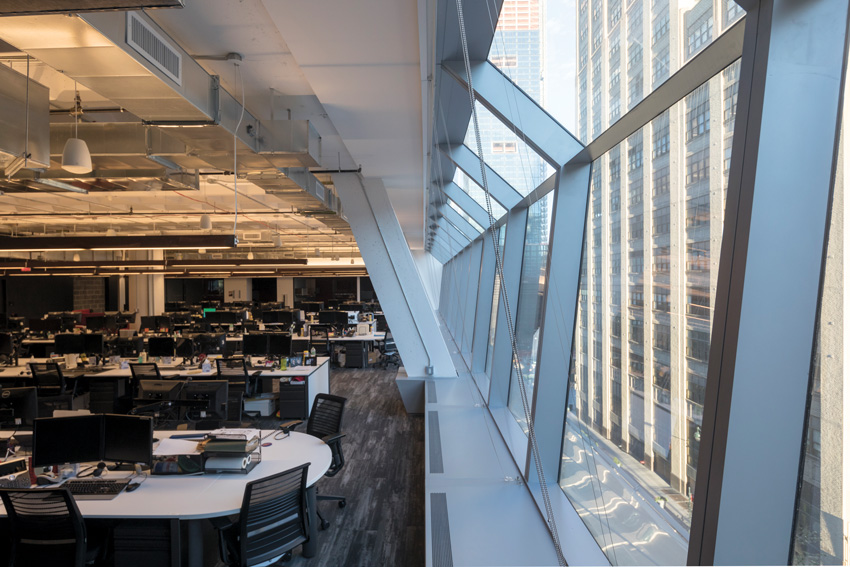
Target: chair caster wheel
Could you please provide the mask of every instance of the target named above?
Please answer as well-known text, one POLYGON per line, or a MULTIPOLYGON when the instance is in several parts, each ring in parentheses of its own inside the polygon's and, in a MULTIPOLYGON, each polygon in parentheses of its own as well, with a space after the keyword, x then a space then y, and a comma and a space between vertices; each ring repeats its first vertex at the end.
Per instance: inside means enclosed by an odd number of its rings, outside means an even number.
POLYGON ((339 508, 344 508, 346 505, 346 501, 344 500, 340 500, 338 504, 339 508))
POLYGON ((290 551, 284 554, 276 563, 275 561, 275 565, 280 565, 287 562, 291 561, 292 557, 292 552, 290 551))
POLYGON ((330 525, 330 523, 326 520, 322 520, 320 526, 321 530, 326 530, 330 525))

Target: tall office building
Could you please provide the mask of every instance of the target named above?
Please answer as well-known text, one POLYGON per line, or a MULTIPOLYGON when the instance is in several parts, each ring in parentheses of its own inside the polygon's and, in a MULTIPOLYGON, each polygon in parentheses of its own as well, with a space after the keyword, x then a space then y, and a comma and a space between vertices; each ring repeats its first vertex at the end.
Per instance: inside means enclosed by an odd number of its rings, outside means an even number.
MULTIPOLYGON (((598 445, 597 466, 623 473, 657 503, 660 519, 656 527, 665 533, 688 532, 700 442, 712 318, 736 105, 739 68, 737 61, 593 163, 574 356, 575 388, 571 402, 575 426, 598 445)), ((674 1, 579 0, 578 7, 578 136, 587 143, 615 122, 740 17, 743 12, 734 2, 701 0, 687 10, 674 1)), ((572 469, 567 463, 562 470, 562 485, 575 502, 584 498, 568 485, 572 469)), ((571 453, 569 435, 564 446, 565 459, 571 453)))

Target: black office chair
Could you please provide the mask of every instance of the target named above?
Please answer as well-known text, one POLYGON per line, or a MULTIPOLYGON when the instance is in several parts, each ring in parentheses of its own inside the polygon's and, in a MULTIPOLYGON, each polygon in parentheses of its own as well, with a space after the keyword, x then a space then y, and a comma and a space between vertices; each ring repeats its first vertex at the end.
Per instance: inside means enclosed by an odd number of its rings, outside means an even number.
POLYGON ((400 356, 395 342, 390 331, 387 329, 384 340, 380 348, 381 355, 380 360, 380 364, 383 369, 386 369, 389 365, 393 365, 399 367, 401 364, 400 356))
POLYGON ((131 383, 132 397, 134 398, 138 396, 139 384, 140 380, 162 380, 163 378, 157 364, 155 363, 130 363, 131 376, 130 385, 131 383))
MULTIPOLYGON (((315 397, 307 424, 306 433, 323 440, 332 451, 332 464, 324 476, 332 477, 339 473, 345 463, 344 456, 342 451, 341 440, 345 435, 341 430, 343 413, 347 398, 321 393, 315 397)), ((334 500, 339 502, 338 506, 343 509, 346 505, 346 498, 341 496, 327 495, 319 495, 317 490, 317 501, 334 500)), ((326 529, 331 524, 322 517, 317 508, 317 514, 320 520, 321 529, 326 529)))
POLYGON ((248 360, 242 356, 232 358, 222 358, 216 359, 218 377, 228 381, 228 420, 240 420, 243 413, 243 404, 244 398, 253 397, 255 390, 255 377, 250 375, 248 369, 248 360))
POLYGON ((310 350, 315 349, 317 356, 330 356, 331 348, 329 338, 329 326, 319 325, 311 325, 310 330, 310 340, 309 342, 310 350))
POLYGON ((234 521, 222 517, 210 520, 219 531, 220 551, 221 558, 227 565, 245 567, 259 564, 280 558, 285 561, 291 559, 291 550, 307 541, 309 519, 306 508, 306 488, 307 472, 310 462, 283 472, 246 484, 240 516, 234 521))
POLYGON ((98 558, 101 546, 89 543, 85 523, 73 498, 67 488, 0 489, 0 496, 10 521, 11 543, 11 560, 8 564, 17 567, 50 565, 54 567, 70 566, 79 567, 92 563, 98 558))
POLYGON ((76 380, 69 386, 57 362, 43 362, 37 363, 31 362, 29 364, 38 399, 39 411, 39 417, 52 417, 53 410, 57 409, 64 410, 73 410, 73 399, 76 393, 76 380))

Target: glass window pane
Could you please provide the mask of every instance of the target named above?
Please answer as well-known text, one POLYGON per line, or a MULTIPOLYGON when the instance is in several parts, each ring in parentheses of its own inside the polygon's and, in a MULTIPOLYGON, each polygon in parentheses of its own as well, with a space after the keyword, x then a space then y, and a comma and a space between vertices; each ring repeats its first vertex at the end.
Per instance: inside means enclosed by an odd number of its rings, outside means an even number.
MULTIPOLYGON (((486 193, 483 188, 476 183, 459 168, 456 168, 453 182, 457 185, 475 201, 486 213, 487 209, 486 193)), ((497 201, 491 196, 490 200, 493 218, 497 221, 506 213, 506 209, 497 201)))
POLYGON ((848 203, 845 199, 844 190, 847 162, 847 139, 842 125, 834 187, 817 332, 810 385, 808 418, 802 455, 802 473, 798 482, 797 511, 791 562, 796 565, 843 565, 848 563, 847 545, 848 533, 847 515, 848 487, 845 466, 847 455, 846 384, 844 380, 844 361, 847 355, 847 346, 844 253, 847 236, 844 226, 845 213, 848 203))
POLYGON ((591 141, 671 76, 745 14, 743 10, 734 0, 692 0, 678 3, 667 0, 639 0, 632 2, 608 1, 609 18, 594 18, 603 0, 580 0, 578 12, 578 44, 576 84, 578 114, 577 137, 586 142, 591 141))
MULTIPOLYGON (((529 403, 534 384, 539 342, 539 335, 542 318, 542 302, 546 285, 546 271, 554 192, 550 192, 529 207, 525 237, 521 275, 515 325, 517 360, 525 384, 529 403)), ((527 432, 527 423, 516 373, 516 364, 512 364, 508 404, 509 408, 523 429, 527 432)))
POLYGON ((560 485, 613 565, 665 565, 686 563, 699 446, 727 178, 722 174, 727 147, 731 147, 734 121, 721 122, 726 93, 737 92, 738 68, 737 62, 650 122, 594 163, 591 179, 592 209, 588 215, 572 372, 560 476, 560 485))
MULTIPOLYGON (((485 372, 488 377, 491 375, 498 314, 498 307, 500 302, 501 284, 501 278, 497 266, 495 269, 495 275, 490 317, 489 322, 489 326, 487 350, 485 366, 485 372)), ((506 229, 506 225, 502 225, 499 230, 498 238, 500 257, 504 259, 504 252, 506 229)))
POLYGON ((446 203, 475 229, 479 233, 483 232, 483 227, 478 223, 470 216, 458 205, 452 200, 446 197, 446 203))
MULTIPOLYGON (((484 161, 491 168, 523 196, 537 188, 554 170, 515 133, 485 108, 479 101, 475 102, 478 117, 484 161)), ((478 156, 478 153, 473 119, 470 123, 463 143, 478 156)))

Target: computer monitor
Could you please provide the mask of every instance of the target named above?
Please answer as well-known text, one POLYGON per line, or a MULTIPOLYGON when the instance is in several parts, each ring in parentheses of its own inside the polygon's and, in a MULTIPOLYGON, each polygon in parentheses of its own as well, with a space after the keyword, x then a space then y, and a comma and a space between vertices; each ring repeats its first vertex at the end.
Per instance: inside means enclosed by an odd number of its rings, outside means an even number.
POLYGON ((184 301, 166 301, 165 306, 166 311, 188 311, 188 304, 184 301))
POLYGON ((102 415, 85 415, 72 417, 52 418, 38 418, 33 421, 33 467, 39 467, 97 461, 101 461, 102 447, 102 415))
POLYGON ((45 319, 29 319, 27 325, 32 332, 47 332, 56 333, 61 330, 61 318, 47 318, 45 319))
POLYGON ((227 420, 228 380, 194 380, 187 383, 181 394, 181 400, 192 402, 206 402, 206 407, 199 404, 186 405, 185 416, 191 419, 200 419, 209 418, 227 420))
POLYGON ((288 333, 271 333, 268 335, 269 343, 269 349, 268 354, 274 356, 285 356, 287 357, 291 355, 291 335, 288 333))
POLYGON ((103 414, 103 450, 100 460, 121 463, 152 465, 153 425, 153 421, 150 417, 122 415, 103 414))
POLYGON ((324 302, 325 303, 325 307, 329 309, 336 309, 342 301, 338 299, 329 299, 324 302))
POLYGON ((5 427, 15 427, 22 426, 31 427, 37 416, 38 411, 36 387, 20 387, 18 388, 0 388, 0 426, 5 427))
POLYGON ((54 336, 54 347, 53 352, 58 355, 75 354, 80 354, 85 352, 85 335, 79 334, 62 333, 54 336))
POLYGON ((269 340, 267 334, 255 333, 243 335, 242 352, 244 356, 267 356, 269 353, 269 340))
POLYGON ((175 354, 180 357, 188 359, 194 355, 194 345, 192 339, 188 338, 180 338, 176 340, 175 350, 175 354))
POLYGON ((307 313, 313 313, 321 311, 323 308, 323 302, 311 301, 302 301, 301 304, 301 309, 307 313))
POLYGON ((205 318, 208 323, 212 325, 234 325, 240 320, 239 313, 232 311, 210 311, 205 313, 205 318))
POLYGON ((174 337, 155 337, 153 336, 148 338, 148 355, 154 357, 173 357, 175 352, 176 345, 174 337))
POLYGON ((339 304, 338 308, 341 311, 346 311, 359 312, 363 310, 363 304, 359 302, 347 302, 339 304))
POLYGON ((172 324, 184 324, 182 325, 190 324, 192 320, 192 314, 186 310, 181 312, 170 312, 164 315, 170 318, 172 324))
POLYGON ((325 324, 334 325, 337 321, 337 317, 338 311, 330 310, 323 310, 319 312, 319 324, 325 324))
POLYGON ((220 334, 200 334, 195 336, 195 344, 198 352, 206 355, 213 354, 224 354, 226 349, 226 335, 222 333, 220 334))
POLYGON ((156 321, 157 317, 155 316, 142 316, 141 318, 140 327, 142 331, 158 331, 158 329, 156 321))
POLYGON ((62 330, 73 330, 77 325, 81 323, 81 313, 62 313, 60 316, 62 330))
POLYGON ((104 351, 104 335, 99 333, 83 334, 84 340, 84 353, 88 355, 97 356, 102 356, 104 351))
POLYGON ((4 355, 11 356, 14 352, 14 346, 13 335, 10 333, 0 333, 0 355, 4 355))
POLYGON ((335 314, 333 323, 332 324, 337 327, 340 328, 346 327, 349 323, 350 319, 349 312, 345 311, 334 311, 333 313, 335 314))
POLYGON ((173 401, 180 399, 180 393, 185 385, 185 381, 175 380, 139 380, 139 393, 138 397, 141 399, 155 401, 173 401))
POLYGON ((136 312, 123 312, 118 314, 117 319, 117 326, 123 328, 132 325, 136 322, 137 314, 136 312))
POLYGON ((117 318, 114 316, 100 315, 86 316, 86 328, 91 331, 117 330, 117 318))
POLYGON ((133 358, 138 356, 144 349, 143 337, 122 337, 115 340, 113 344, 113 349, 114 353, 123 358, 133 358))

